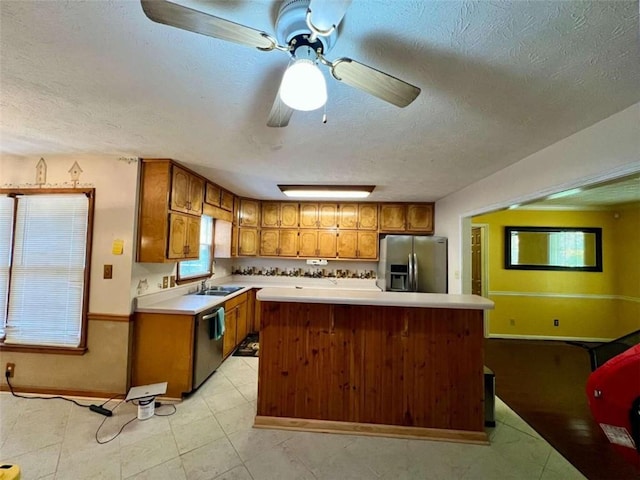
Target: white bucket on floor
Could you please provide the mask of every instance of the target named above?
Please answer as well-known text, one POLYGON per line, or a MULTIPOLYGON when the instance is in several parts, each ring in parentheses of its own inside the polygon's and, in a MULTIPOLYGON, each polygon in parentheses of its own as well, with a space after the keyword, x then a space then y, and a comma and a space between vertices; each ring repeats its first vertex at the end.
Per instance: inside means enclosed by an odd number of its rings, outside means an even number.
POLYGON ((138 411, 137 418, 140 420, 144 420, 154 416, 155 410, 155 397, 150 397, 140 398, 138 401, 138 411))

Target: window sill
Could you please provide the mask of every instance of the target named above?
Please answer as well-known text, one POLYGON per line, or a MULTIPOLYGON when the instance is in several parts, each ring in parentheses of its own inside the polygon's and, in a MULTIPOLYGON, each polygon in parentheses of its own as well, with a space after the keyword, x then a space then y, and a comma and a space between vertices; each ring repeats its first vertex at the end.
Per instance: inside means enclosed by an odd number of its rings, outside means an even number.
POLYGON ((0 342, 0 351, 5 352, 37 353, 42 354, 80 355, 84 355, 87 351, 87 347, 59 347, 43 346, 31 345, 5 344, 4 342, 0 342))

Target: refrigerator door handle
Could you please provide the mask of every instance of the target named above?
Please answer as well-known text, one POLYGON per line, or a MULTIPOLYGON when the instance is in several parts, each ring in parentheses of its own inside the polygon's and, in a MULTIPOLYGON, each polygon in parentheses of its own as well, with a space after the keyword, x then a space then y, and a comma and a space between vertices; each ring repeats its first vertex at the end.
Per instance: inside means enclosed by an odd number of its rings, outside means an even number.
POLYGON ((407 287, 407 291, 413 291, 414 279, 413 263, 412 256, 410 253, 408 256, 408 272, 407 287))
POLYGON ((413 269, 414 281, 414 291, 419 291, 419 286, 418 281, 419 277, 418 272, 418 263, 417 254, 413 253, 413 261, 414 265, 413 269))

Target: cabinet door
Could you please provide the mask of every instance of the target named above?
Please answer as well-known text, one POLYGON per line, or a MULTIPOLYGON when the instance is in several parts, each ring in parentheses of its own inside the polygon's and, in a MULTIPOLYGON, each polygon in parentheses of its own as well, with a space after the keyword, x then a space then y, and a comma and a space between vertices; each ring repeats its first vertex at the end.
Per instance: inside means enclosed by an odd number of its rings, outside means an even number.
POLYGON ((339 209, 339 219, 338 224, 341 229, 353 229, 357 228, 358 216, 358 204, 340 204, 339 209))
POLYGON ((210 205, 217 206, 215 207, 220 207, 221 191, 220 187, 212 183, 208 182, 207 181, 205 189, 205 202, 210 205))
POLYGON ((380 207, 380 230, 385 231, 404 231, 406 222, 405 215, 405 205, 399 204, 382 204, 380 207))
POLYGON ((357 233, 358 240, 357 243, 357 257, 361 259, 377 259, 378 255, 378 236, 377 232, 359 231, 357 233))
POLYGON ((299 236, 299 257, 316 257, 318 248, 317 244, 318 236, 317 237, 318 232, 314 230, 301 230, 299 236))
POLYGON ((360 204, 358 207, 358 217, 357 228, 361 230, 378 230, 378 209, 377 204, 360 204))
POLYGON ((190 175, 189 180, 189 213, 200 215, 202 214, 202 206, 204 194, 204 181, 202 178, 190 175))
POLYGON ((296 203, 280 203, 280 222, 278 226, 288 228, 297 228, 299 223, 299 205, 296 203))
POLYGON ((318 228, 336 228, 338 221, 338 204, 320 204, 318 208, 318 228))
POLYGON ((259 243, 258 242, 258 233, 257 229, 249 228, 239 228, 238 233, 238 256, 253 256, 257 255, 259 243))
POLYGON ((188 247, 187 240, 190 233, 189 231, 191 227, 190 223, 191 217, 176 213, 171 213, 169 216, 169 234, 167 252, 167 258, 180 260, 188 258, 188 247))
POLYGON ((314 203, 300 203, 300 228, 318 228, 318 204, 314 203))
POLYGON ((234 205, 234 195, 226 190, 222 190, 221 193, 220 207, 225 210, 229 211, 233 211, 234 205))
POLYGON ((337 235, 336 231, 332 231, 319 230, 317 233, 318 243, 317 252, 317 256, 323 258, 335 258, 337 250, 337 235))
POLYGON ((298 230, 283 229, 279 231, 279 236, 278 255, 281 256, 293 257, 297 256, 298 252, 298 230))
POLYGON ((433 233, 433 204, 415 204, 407 206, 407 231, 426 233, 433 233))
POLYGON ((225 331, 223 337, 223 356, 225 357, 231 353, 235 348, 237 344, 236 341, 237 319, 237 308, 229 309, 228 311, 225 307, 225 331))
POLYGON ((266 229, 261 231, 260 236, 260 256, 275 256, 278 254, 279 238, 279 230, 272 229, 267 231, 266 229))
POLYGON ((257 201, 245 199, 241 199, 240 202, 239 221, 239 225, 245 227, 258 227, 259 211, 259 202, 257 201))
POLYGON ((257 329, 255 327, 255 311, 256 295, 257 289, 252 289, 247 292, 247 315, 246 313, 247 319, 247 329, 249 333, 257 332, 257 329))
POLYGON ((236 320, 237 324, 236 329, 236 345, 240 343, 247 337, 248 333, 248 323, 247 306, 247 302, 243 302, 236 307, 236 320))
POLYGON ((183 258, 194 259, 198 259, 200 252, 200 233, 201 219, 198 217, 193 217, 189 216, 187 220, 186 252, 185 257, 183 258))
POLYGON ((277 228, 280 223, 280 204, 275 202, 262 202, 262 208, 261 223, 262 227, 271 228, 277 228))
POLYGON ((170 209, 176 211, 186 213, 190 212, 189 206, 190 196, 190 181, 191 175, 186 171, 174 165, 172 171, 171 195, 170 204, 170 209))
POLYGON ((340 258, 357 258, 357 231, 353 230, 349 231, 345 230, 341 230, 338 236, 337 249, 339 259, 340 258))

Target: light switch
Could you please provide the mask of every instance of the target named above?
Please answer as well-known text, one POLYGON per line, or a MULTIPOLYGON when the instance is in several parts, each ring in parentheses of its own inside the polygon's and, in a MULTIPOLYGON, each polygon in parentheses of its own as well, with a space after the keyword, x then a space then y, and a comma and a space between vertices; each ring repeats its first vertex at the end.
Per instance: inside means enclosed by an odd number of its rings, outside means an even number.
POLYGON ((106 265, 105 263, 103 271, 103 278, 106 279, 112 279, 112 265, 106 265))

